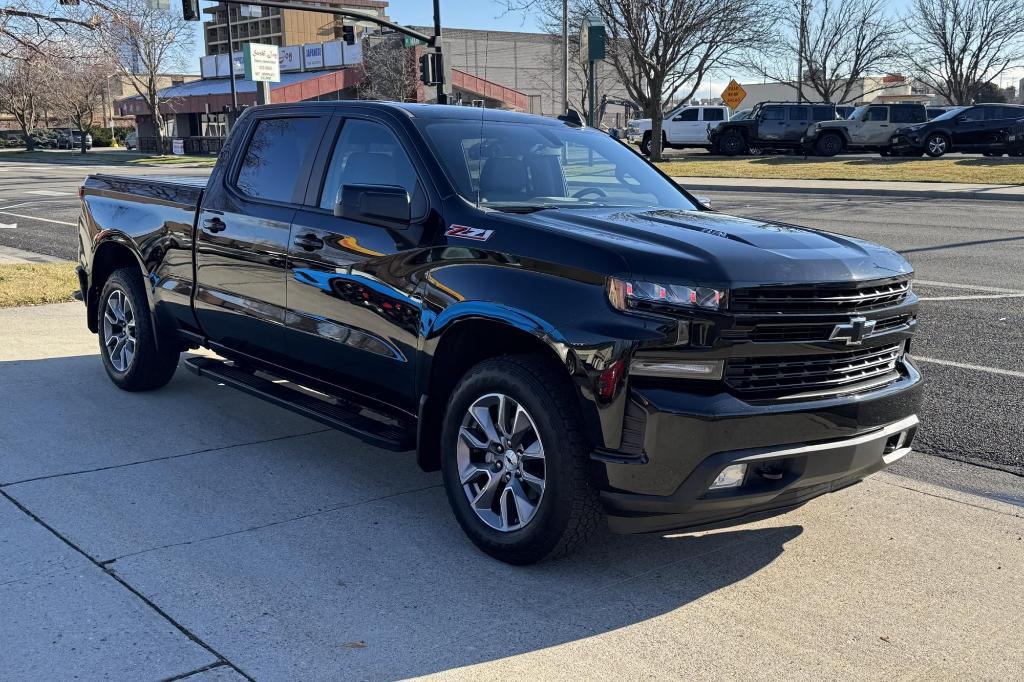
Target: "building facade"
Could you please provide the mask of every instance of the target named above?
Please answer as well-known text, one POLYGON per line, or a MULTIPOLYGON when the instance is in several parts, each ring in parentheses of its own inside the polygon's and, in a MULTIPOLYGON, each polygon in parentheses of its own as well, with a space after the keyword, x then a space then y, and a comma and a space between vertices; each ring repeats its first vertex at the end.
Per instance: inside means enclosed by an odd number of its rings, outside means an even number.
MULTIPOLYGON (((915 92, 910 80, 898 75, 864 77, 855 83, 846 102, 835 102, 839 104, 859 105, 874 102, 921 102, 930 105, 935 95, 915 92)), ((737 110, 750 108, 762 102, 777 101, 791 102, 797 100, 800 94, 795 82, 742 83, 747 94, 743 101, 738 105, 737 110)), ((823 102, 822 98, 810 85, 805 85, 802 89, 803 100, 810 102, 823 102)))
MULTIPOLYGON (((247 41, 280 46, 288 46, 327 41, 342 37, 343 25, 361 27, 360 22, 308 11, 272 8, 258 8, 261 16, 247 16, 242 6, 219 3, 203 11, 211 17, 204 25, 204 37, 207 55, 225 54, 229 52, 227 23, 229 11, 232 25, 232 46, 230 51, 238 52, 247 41)), ((388 4, 387 0, 329 0, 325 2, 312 3, 321 6, 352 10, 386 19, 388 4)), ((376 27, 371 22, 364 22, 367 27, 376 27)))

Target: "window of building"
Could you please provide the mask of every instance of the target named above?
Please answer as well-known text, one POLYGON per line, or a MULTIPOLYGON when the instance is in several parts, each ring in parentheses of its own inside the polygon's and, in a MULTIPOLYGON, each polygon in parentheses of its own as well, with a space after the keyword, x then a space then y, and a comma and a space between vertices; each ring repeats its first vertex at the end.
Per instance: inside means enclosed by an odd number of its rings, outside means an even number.
POLYGON ((345 121, 334 148, 322 190, 319 204, 321 208, 333 210, 341 187, 346 184, 387 185, 405 188, 410 196, 413 217, 421 216, 426 206, 425 197, 419 185, 417 175, 407 154, 394 134, 383 124, 357 119, 350 119, 345 121))
POLYGON ((251 138, 236 181, 237 188, 249 196, 260 199, 283 202, 292 201, 303 168, 309 155, 313 154, 318 147, 321 131, 321 118, 292 118, 264 119, 259 121, 251 138))

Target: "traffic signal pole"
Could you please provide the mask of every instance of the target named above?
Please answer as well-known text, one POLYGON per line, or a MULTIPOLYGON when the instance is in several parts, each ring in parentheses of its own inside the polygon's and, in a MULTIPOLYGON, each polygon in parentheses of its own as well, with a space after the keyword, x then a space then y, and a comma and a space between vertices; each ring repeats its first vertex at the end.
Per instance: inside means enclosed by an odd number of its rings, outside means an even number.
POLYGON ((234 67, 233 48, 233 30, 230 7, 226 5, 226 23, 228 43, 229 76, 233 115, 237 115, 238 107, 237 89, 235 79, 236 76, 234 67))

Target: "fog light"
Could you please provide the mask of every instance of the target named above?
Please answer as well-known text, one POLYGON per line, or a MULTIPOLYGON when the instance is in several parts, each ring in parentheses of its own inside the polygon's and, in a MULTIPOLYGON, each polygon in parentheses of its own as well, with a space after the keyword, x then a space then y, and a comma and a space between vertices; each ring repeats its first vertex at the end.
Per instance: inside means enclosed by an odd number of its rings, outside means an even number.
POLYGON ((723 369, 723 360, 707 361, 650 358, 646 359, 635 358, 630 363, 630 374, 634 376, 640 376, 662 378, 680 378, 721 380, 723 369))
POLYGON ((747 464, 733 464, 725 468, 716 478, 709 488, 711 490, 737 487, 741 485, 745 476, 747 464))

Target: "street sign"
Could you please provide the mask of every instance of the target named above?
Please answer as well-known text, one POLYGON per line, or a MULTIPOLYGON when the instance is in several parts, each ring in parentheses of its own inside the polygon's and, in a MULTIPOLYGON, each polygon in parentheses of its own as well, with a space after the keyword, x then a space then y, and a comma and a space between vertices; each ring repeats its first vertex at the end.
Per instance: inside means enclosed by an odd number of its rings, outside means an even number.
POLYGON ((735 110, 745 98, 747 93, 737 81, 732 79, 720 96, 723 102, 731 109, 735 110))
POLYGON ((605 47, 606 35, 605 26, 601 19, 597 17, 586 17, 583 21, 581 29, 580 40, 580 56, 585 58, 589 61, 599 61, 606 58, 605 47))
POLYGON ((280 82, 280 63, 278 47, 274 45, 268 45, 256 43, 244 43, 244 73, 247 80, 258 82, 280 82))

